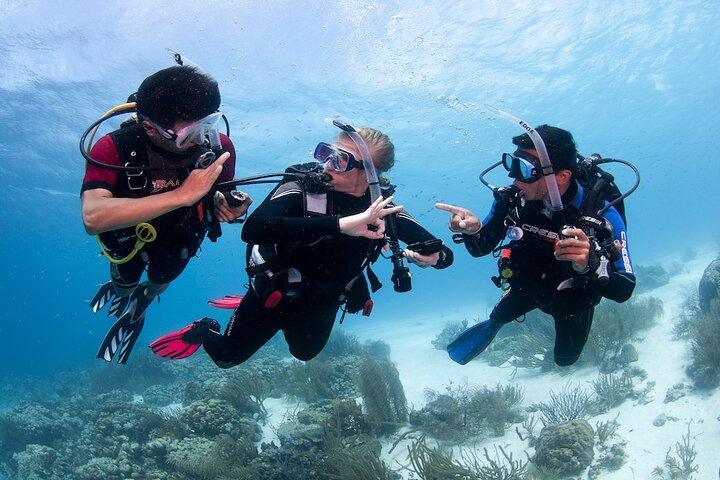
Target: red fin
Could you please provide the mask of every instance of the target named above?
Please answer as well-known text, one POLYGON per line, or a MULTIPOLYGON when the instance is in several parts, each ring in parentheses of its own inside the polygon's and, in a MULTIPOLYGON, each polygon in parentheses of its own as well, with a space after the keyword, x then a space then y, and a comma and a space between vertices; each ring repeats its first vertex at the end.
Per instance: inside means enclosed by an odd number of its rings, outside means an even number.
POLYGON ((236 295, 227 295, 222 298, 214 300, 208 301, 208 305, 216 308, 227 309, 234 309, 238 307, 242 300, 244 296, 236 295))

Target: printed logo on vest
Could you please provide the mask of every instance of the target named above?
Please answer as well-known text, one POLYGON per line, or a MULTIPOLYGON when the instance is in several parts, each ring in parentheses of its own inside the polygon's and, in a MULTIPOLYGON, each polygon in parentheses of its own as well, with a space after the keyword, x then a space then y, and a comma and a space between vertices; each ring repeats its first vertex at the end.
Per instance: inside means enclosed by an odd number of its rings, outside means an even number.
POLYGON ((180 186, 180 180, 164 180, 153 180, 152 183, 153 188, 150 194, 162 191, 176 188, 180 186))

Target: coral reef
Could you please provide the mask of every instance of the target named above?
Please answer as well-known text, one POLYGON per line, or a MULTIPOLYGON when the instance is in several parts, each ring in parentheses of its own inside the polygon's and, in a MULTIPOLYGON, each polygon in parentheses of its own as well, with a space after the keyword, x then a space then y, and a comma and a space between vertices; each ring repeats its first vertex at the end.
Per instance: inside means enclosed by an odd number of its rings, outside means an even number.
POLYGON ((703 312, 709 312, 711 303, 714 299, 720 299, 720 257, 711 262, 705 270, 698 285, 698 305, 703 312))
POLYGON ((690 331, 691 352, 692 362, 687 369, 687 373, 699 388, 713 389, 720 385, 720 299, 713 299, 707 311, 700 314, 693 324, 690 331))
POLYGON ((461 333, 468 328, 468 320, 463 320, 461 321, 450 322, 445 325, 441 331, 431 343, 434 348, 440 350, 445 350, 448 344, 461 333))
MULTIPOLYGON (((57 375, 50 391, 28 389, 39 401, 18 402, 0 415, 0 470, 10 480, 95 480, 100 478, 110 480, 255 480, 259 479, 400 480, 398 465, 383 463, 380 439, 404 427, 398 441, 416 436, 408 449, 407 465, 399 465, 403 473, 417 479, 520 480, 556 477, 590 465, 589 478, 601 478, 602 472, 619 469, 626 460, 624 440, 617 435, 617 421, 598 422, 596 437, 584 419, 617 406, 629 398, 645 402, 653 382, 638 388, 646 373, 633 364, 638 354, 628 342, 621 346, 615 356, 621 371, 600 374, 592 384, 596 395, 592 398, 582 389, 568 384, 560 393, 550 392, 550 401, 522 409, 523 390, 512 384, 492 387, 450 383, 445 390, 426 392, 427 403, 419 410, 409 412, 404 390, 387 344, 378 341, 360 345, 353 336, 335 336, 334 346, 317 359, 304 363, 266 353, 235 369, 221 370, 201 355, 184 362, 162 362, 162 367, 145 365, 149 372, 128 370, 136 382, 123 380, 105 364, 76 375, 57 375), (521 439, 537 450, 532 464, 514 457, 504 445, 482 449, 448 449, 458 443, 503 435, 512 423, 521 439), (275 397, 300 400, 279 426, 271 426, 275 441, 263 444, 263 426, 268 434, 266 402, 275 397), (539 421, 545 426, 537 437, 534 432, 539 421), (431 437, 438 444, 433 448, 425 440, 431 437), (106 372, 112 377, 107 382, 101 379, 106 372), (597 452, 593 462, 593 441, 597 452)), ((505 346, 541 340, 534 352, 551 347, 552 324, 544 316, 528 317, 529 322, 513 325, 516 335, 506 335, 505 346)), ((656 471, 665 478, 679 478, 676 472, 692 472, 693 448, 686 438, 656 471)), ((668 390, 668 398, 675 399, 694 390, 686 386, 668 390)), ((533 359, 515 357, 517 363, 531 366, 533 359)), ((534 366, 544 365, 544 361, 536 352, 534 366)))
POLYGON ((257 414, 264 421, 267 414, 264 403, 271 393, 271 384, 267 377, 254 367, 242 365, 230 371, 218 396, 231 404, 240 412, 246 414, 253 415, 257 414))
POLYGON ((595 394, 595 398, 592 403, 595 410, 600 413, 604 413, 611 409, 620 405, 627 399, 633 397, 634 393, 633 377, 626 372, 619 375, 607 374, 600 374, 593 384, 595 394))
POLYGON ((166 457, 168 464, 189 478, 209 479, 222 478, 231 478, 241 480, 254 478, 255 469, 251 466, 251 462, 259 455, 252 442, 246 439, 235 440, 230 435, 219 435, 213 440, 200 437, 190 437, 174 443, 170 446, 166 457))
POLYGON ((527 464, 521 460, 516 460, 501 447, 496 447, 495 457, 491 457, 487 449, 483 449, 482 457, 474 451, 461 451, 461 460, 454 460, 452 451, 444 449, 440 446, 432 447, 428 446, 424 435, 422 435, 408 447, 408 457, 410 465, 405 468, 422 480, 443 480, 447 479, 468 480, 524 480, 529 478, 527 474, 527 464))
POLYGON ((559 393, 552 391, 550 393, 550 403, 541 402, 532 406, 540 412, 540 419, 545 426, 570 422, 570 421, 586 419, 589 415, 591 404, 589 395, 579 386, 572 387, 567 383, 559 393))
MULTIPOLYGON (((285 369, 285 375, 286 383, 282 387, 285 392, 298 399, 310 402, 336 398, 344 399, 354 398, 359 395, 357 382, 360 360, 364 351, 356 337, 339 332, 333 331, 326 347, 316 358, 307 362, 293 361, 289 370, 285 369)), ((369 346, 375 350, 389 351, 389 345, 384 347, 379 342, 369 346)))
POLYGON ((637 280, 637 284, 634 293, 637 294, 660 287, 669 283, 670 276, 667 270, 661 265, 636 265, 634 268, 637 280))
POLYGON ((610 373, 623 368, 636 359, 630 350, 629 342, 639 339, 640 334, 645 330, 654 325, 663 313, 662 301, 655 297, 634 297, 622 304, 604 300, 596 307, 593 319, 593 323, 587 343, 580 359, 581 363, 599 365, 603 373, 610 373))
POLYGON ((17 477, 26 480, 45 480, 54 476, 54 465, 59 454, 52 448, 44 445, 29 444, 24 451, 14 454, 14 459, 17 464, 17 477))
POLYGON ((360 480, 364 479, 381 480, 399 480, 402 478, 400 474, 391 470, 378 456, 369 452, 363 448, 343 448, 330 451, 318 469, 319 477, 330 480, 360 480))
POLYGON ((316 358, 320 360, 326 360, 334 357, 353 356, 358 356, 363 353, 363 349, 356 336, 348 334, 341 330, 335 329, 332 332, 328 341, 316 358))
POLYGON ((519 368, 539 368, 544 372, 555 368, 552 351, 554 335, 554 322, 552 317, 538 310, 534 310, 525 315, 522 319, 504 327, 487 349, 479 358, 486 360, 490 365, 497 366, 507 363, 519 368))
POLYGON ((235 438, 248 438, 252 441, 259 441, 261 437, 261 431, 257 423, 241 415, 236 408, 224 400, 215 399, 196 401, 183 408, 180 417, 195 434, 212 437, 223 434, 229 434, 235 438))
POLYGON ((687 285, 684 289, 681 302, 673 328, 673 332, 677 340, 685 340, 689 338, 690 332, 695 320, 699 317, 702 312, 699 306, 698 293, 696 286, 687 285))
POLYGON ((584 420, 573 420, 573 421, 549 425, 543 428, 535 446, 536 452, 531 461, 541 469, 554 471, 559 475, 579 473, 590 465, 594 457, 594 431, 588 422, 584 420))
POLYGON ((620 469, 626 462, 628 457, 626 451, 627 442, 618 435, 617 431, 620 426, 616 418, 614 419, 597 423, 595 428, 596 436, 596 448, 599 455, 592 464, 588 473, 589 480, 601 479, 603 471, 614 471, 620 469))
POLYGON ((671 455, 672 448, 668 449, 663 466, 656 467, 653 471, 653 478, 657 478, 663 480, 693 480, 693 473, 697 473, 698 467, 695 463, 697 452, 691 439, 690 426, 688 425, 687 434, 682 436, 682 441, 675 444, 675 452, 676 456, 671 455))
POLYGON ((343 356, 324 359, 314 359, 307 362, 293 361, 287 373, 287 381, 286 392, 295 398, 309 402, 314 402, 327 399, 338 398, 354 398, 359 394, 356 382, 360 360, 354 356, 343 356))
POLYGON ((503 435, 508 424, 523 422, 526 415, 518 408, 524 396, 521 388, 511 385, 506 386, 498 385, 495 389, 483 388, 471 388, 465 385, 447 387, 446 393, 431 391, 427 392, 427 405, 420 410, 411 412, 410 423, 414 426, 438 439, 460 443, 472 437, 484 434, 503 435))
POLYGON ((381 433, 391 433, 407 421, 408 415, 407 402, 402 384, 400 380, 398 371, 389 359, 375 358, 365 354, 360 365, 358 383, 364 406, 367 412, 368 419, 375 430, 381 433))

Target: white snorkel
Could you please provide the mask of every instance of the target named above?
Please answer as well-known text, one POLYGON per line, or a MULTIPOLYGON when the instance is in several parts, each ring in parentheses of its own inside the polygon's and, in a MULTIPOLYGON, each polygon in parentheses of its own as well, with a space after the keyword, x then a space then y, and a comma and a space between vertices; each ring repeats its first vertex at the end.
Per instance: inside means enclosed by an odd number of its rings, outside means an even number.
POLYGON ((356 146, 359 152, 370 190, 371 202, 373 202, 382 196, 379 184, 377 173, 367 144, 352 126, 341 120, 337 119, 327 119, 333 125, 340 129, 347 134, 356 146))
POLYGON ((508 113, 486 104, 485 107, 488 111, 509 121, 521 127, 529 136, 538 152, 544 178, 545 178, 551 205, 552 211, 561 211, 563 207, 556 180, 546 147, 542 138, 531 126, 522 120, 508 113))

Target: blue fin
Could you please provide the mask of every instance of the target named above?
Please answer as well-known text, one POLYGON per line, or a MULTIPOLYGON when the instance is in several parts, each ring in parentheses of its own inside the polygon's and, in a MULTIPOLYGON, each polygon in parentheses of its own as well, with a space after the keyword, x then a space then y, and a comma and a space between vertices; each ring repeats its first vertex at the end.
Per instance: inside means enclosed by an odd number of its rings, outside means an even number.
POLYGON ((469 328, 456 337, 446 348, 451 359, 457 363, 464 365, 474 358, 487 348, 503 325, 490 320, 486 320, 469 328))

